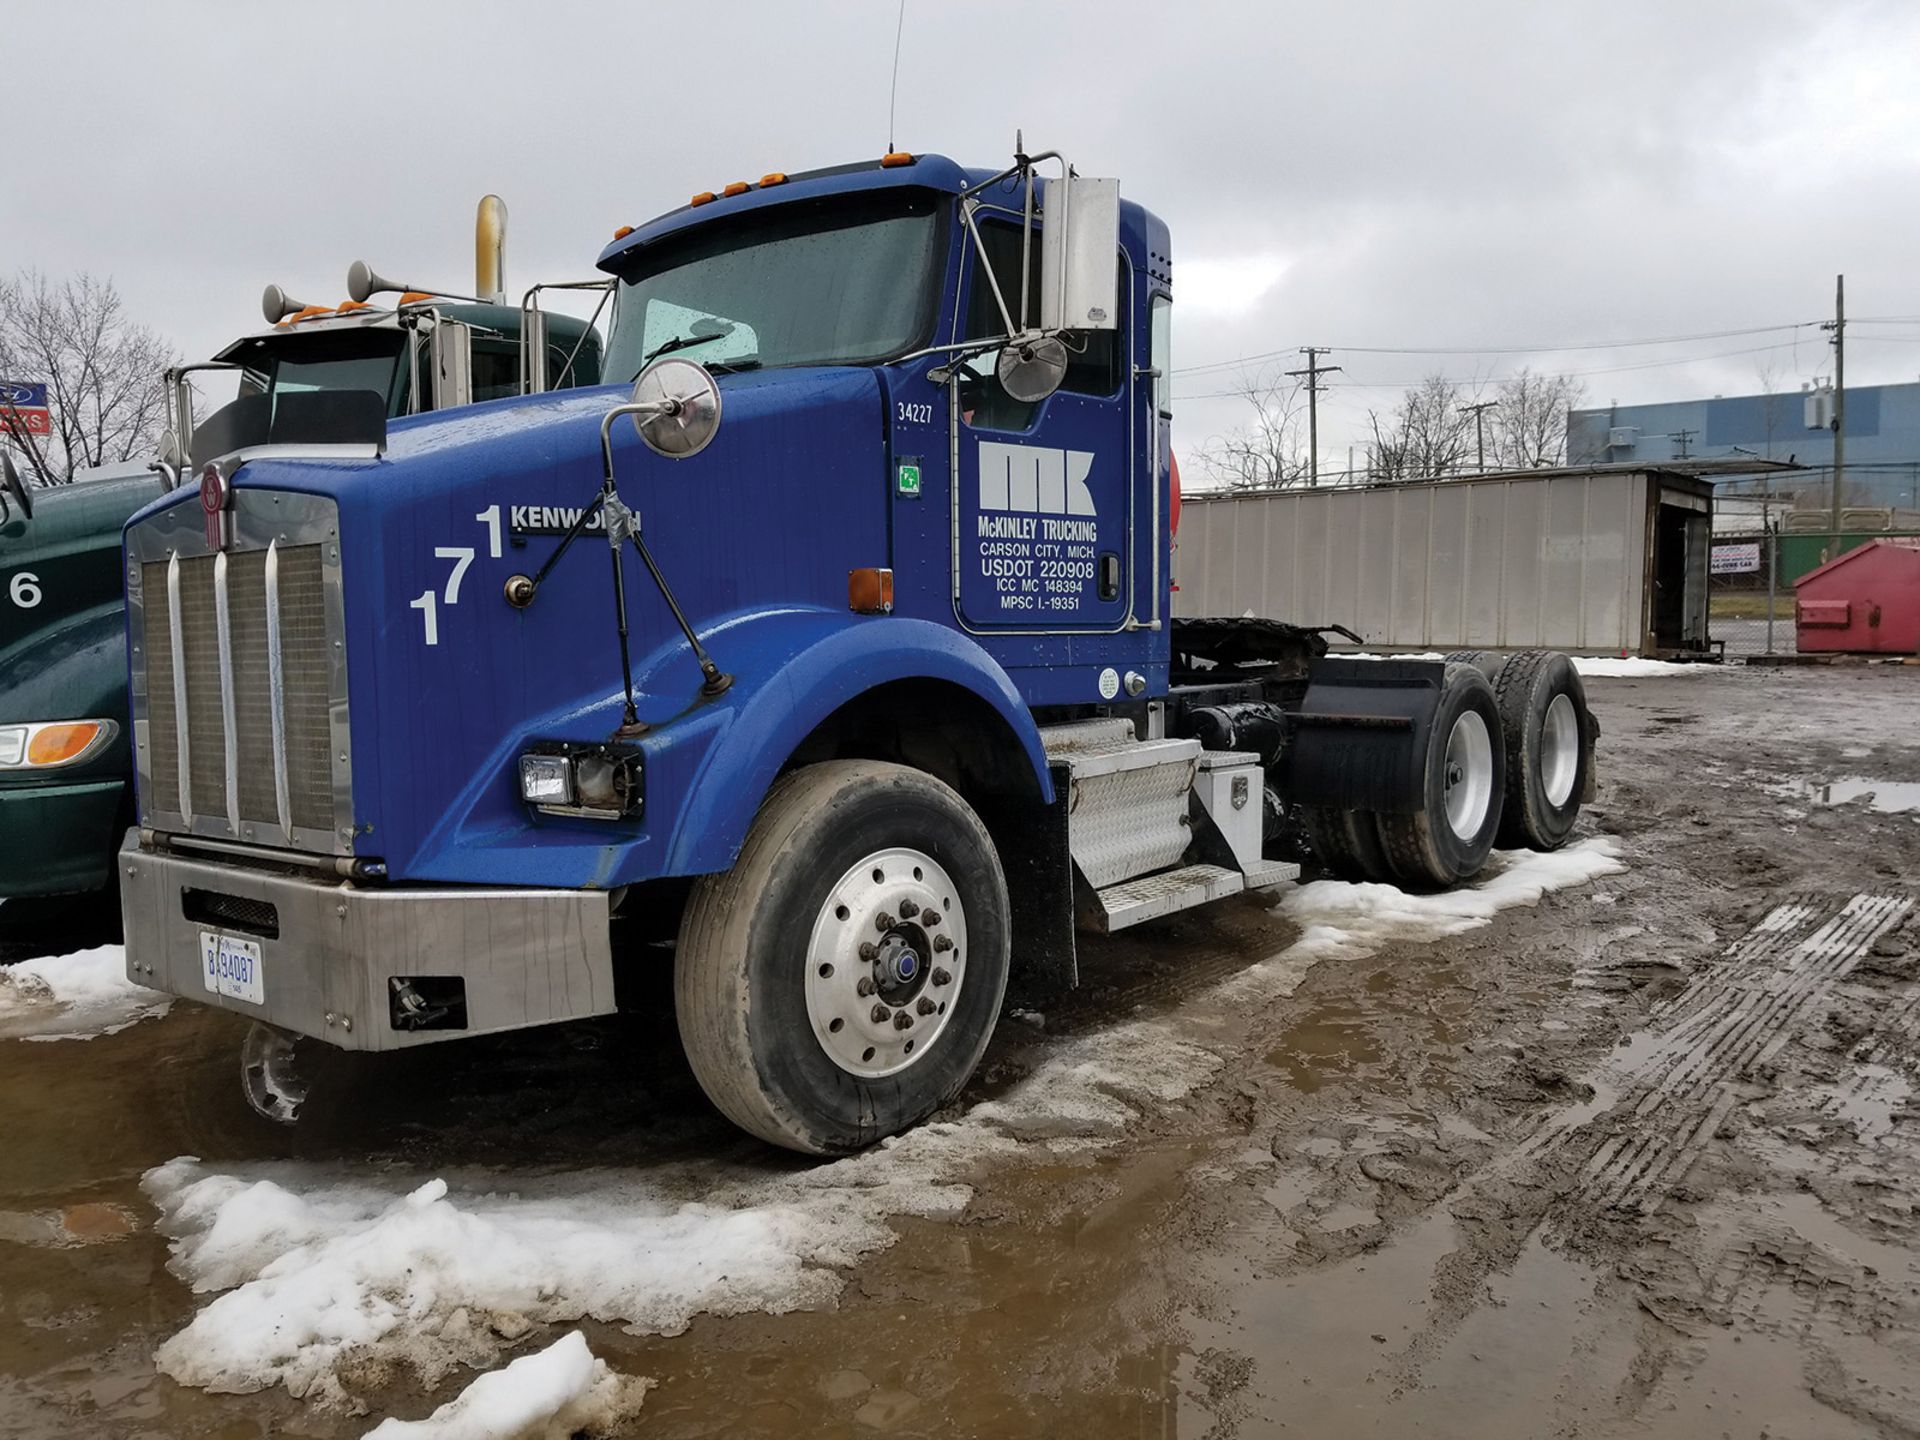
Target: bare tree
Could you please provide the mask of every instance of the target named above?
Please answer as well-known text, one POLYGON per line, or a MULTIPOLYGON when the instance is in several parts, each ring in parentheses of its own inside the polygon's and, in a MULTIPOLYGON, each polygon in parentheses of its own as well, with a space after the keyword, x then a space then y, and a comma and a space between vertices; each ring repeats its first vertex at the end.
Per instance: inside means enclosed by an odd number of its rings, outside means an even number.
POLYGON ((30 269, 0 280, 0 378, 47 385, 52 431, 29 448, 12 439, 35 462, 21 468, 30 473, 43 465, 42 483, 66 483, 81 469, 127 459, 151 445, 164 422, 162 371, 175 362, 176 352, 153 331, 128 319, 113 283, 83 273, 56 284, 30 269))
POLYGON ((1263 371, 1240 374, 1232 392, 1246 401, 1254 413, 1248 425, 1212 438, 1199 448, 1196 456, 1205 477, 1215 485, 1233 491, 1272 490, 1307 484, 1309 470, 1302 433, 1305 424, 1304 393, 1298 382, 1289 382, 1276 365, 1263 371))
POLYGON ((1585 385, 1573 376, 1547 375, 1524 368, 1497 385, 1498 408, 1492 412, 1491 459, 1501 469, 1523 469, 1557 465, 1566 462, 1568 414, 1584 400, 1585 385))
POLYGON ((1376 483, 1394 483, 1443 477, 1462 471, 1475 448, 1473 416, 1461 408, 1463 400, 1479 392, 1465 390, 1460 384, 1436 373, 1428 376, 1419 386, 1409 389, 1387 418, 1372 410, 1368 417, 1373 438, 1369 454, 1369 477, 1376 483))

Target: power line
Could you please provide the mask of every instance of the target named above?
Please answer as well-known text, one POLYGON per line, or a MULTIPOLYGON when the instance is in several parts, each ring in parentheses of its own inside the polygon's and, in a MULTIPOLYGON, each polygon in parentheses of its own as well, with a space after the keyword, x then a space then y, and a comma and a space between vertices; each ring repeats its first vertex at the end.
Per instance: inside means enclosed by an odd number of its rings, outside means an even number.
MULTIPOLYGON (((1774 344, 1706 354, 1555 373, 1577 378, 1704 363, 1716 360, 1768 353, 1785 347, 1788 342, 1782 341, 1774 344)), ((1402 390, 1416 388, 1426 383, 1429 376, 1405 381, 1387 380, 1331 382, 1327 388, 1402 390)), ((1244 389, 1174 395, 1175 401, 1186 401, 1243 396, 1244 389)), ((1460 385, 1496 383, 1500 377, 1488 374, 1465 377, 1441 377, 1447 384, 1460 385)))
MULTIPOLYGON (((1550 344, 1483 346, 1470 345, 1379 347, 1339 345, 1330 348, 1353 353, 1423 355, 1485 355, 1556 353, 1591 350, 1643 348, 1660 345, 1690 343, 1815 328, 1824 322, 1804 321, 1680 335, 1621 340, 1587 341, 1550 344)), ((1236 367, 1279 358, 1292 352, 1285 350, 1274 350, 1226 360, 1174 368, 1173 374, 1194 374, 1236 367)))

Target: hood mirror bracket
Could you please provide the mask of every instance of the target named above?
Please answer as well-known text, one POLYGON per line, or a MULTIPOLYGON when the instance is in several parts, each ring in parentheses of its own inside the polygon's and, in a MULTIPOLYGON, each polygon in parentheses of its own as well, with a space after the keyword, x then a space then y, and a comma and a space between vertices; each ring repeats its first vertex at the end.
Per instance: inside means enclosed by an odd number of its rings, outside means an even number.
POLYGON ((699 693, 709 700, 727 692, 735 677, 720 670, 704 647, 643 540, 640 518, 618 495, 611 439, 613 421, 631 415, 644 442, 655 452, 671 459, 688 458, 705 448, 719 428, 720 394, 709 373, 701 366, 685 360, 663 360, 647 368, 635 383, 633 401, 613 408, 602 417, 600 432, 603 466, 603 486, 561 539, 560 543, 532 577, 515 575, 506 582, 505 599, 518 610, 529 607, 555 564, 596 516, 602 516, 612 564, 615 609, 625 698, 623 720, 615 735, 636 735, 649 729, 638 718, 634 695, 622 556, 627 542, 633 544, 692 651, 704 677, 699 693))

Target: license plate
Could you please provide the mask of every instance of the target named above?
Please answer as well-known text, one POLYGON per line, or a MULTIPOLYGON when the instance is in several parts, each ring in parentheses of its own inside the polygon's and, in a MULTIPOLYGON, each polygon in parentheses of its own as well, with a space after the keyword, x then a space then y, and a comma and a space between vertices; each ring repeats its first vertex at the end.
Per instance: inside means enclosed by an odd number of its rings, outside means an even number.
POLYGON ((257 1005, 264 1005, 265 999, 261 949, 257 942, 202 930, 200 937, 203 962, 203 982, 209 991, 257 1005))

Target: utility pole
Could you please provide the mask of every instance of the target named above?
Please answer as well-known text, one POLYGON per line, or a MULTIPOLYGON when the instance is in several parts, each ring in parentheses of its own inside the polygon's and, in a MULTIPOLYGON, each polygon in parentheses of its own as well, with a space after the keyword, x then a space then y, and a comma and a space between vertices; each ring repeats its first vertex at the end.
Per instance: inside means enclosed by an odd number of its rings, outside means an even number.
POLYGON ((1836 276, 1836 301, 1835 320, 1823 328, 1832 330, 1835 357, 1835 370, 1832 426, 1834 441, 1831 495, 1832 556, 1839 553, 1842 516, 1845 439, 1844 413, 1845 408, 1844 359, 1844 275, 1836 276))
POLYGON ((1689 457, 1689 447, 1691 439, 1699 432, 1684 428, 1672 433, 1669 437, 1677 442, 1678 452, 1677 459, 1685 459, 1689 457))
POLYGON ((1307 356, 1306 368, 1286 373, 1291 378, 1305 377, 1309 404, 1309 463, 1310 487, 1317 487, 1317 395, 1321 387, 1319 377, 1332 373, 1338 373, 1343 367, 1318 365, 1318 356, 1330 353, 1329 347, 1308 346, 1300 348, 1300 353, 1307 356))
POLYGON ((1473 414, 1476 432, 1476 470, 1481 473, 1485 472, 1484 453, 1484 411, 1498 406, 1499 401, 1483 401, 1461 406, 1463 410, 1473 414))

